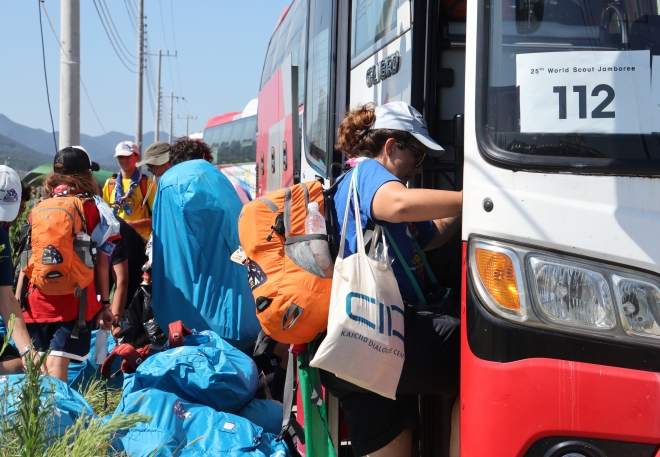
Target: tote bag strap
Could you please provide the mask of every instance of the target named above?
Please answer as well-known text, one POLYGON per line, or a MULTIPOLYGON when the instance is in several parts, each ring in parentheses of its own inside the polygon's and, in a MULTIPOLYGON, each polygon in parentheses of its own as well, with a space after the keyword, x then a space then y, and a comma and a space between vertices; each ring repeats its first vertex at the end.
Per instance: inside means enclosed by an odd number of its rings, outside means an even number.
MULTIPOLYGON (((349 210, 350 210, 351 196, 353 200, 355 221, 355 227, 357 247, 357 253, 365 254, 365 249, 363 236, 360 219, 359 205, 355 179, 351 179, 349 186, 345 209, 338 255, 337 258, 344 259, 344 251, 349 210)), ((357 170, 357 166, 354 171, 354 174, 357 170)))

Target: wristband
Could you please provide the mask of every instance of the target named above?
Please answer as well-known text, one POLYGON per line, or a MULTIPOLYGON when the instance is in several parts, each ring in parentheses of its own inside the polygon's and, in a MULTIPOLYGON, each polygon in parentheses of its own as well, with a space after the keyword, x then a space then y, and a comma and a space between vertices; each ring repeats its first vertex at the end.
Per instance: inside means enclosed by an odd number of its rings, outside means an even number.
POLYGON ((109 299, 105 300, 101 300, 100 303, 104 305, 110 305, 111 303, 109 299))
POLYGON ((19 352, 20 357, 22 358, 29 352, 33 349, 33 346, 31 344, 27 346, 24 349, 19 352))

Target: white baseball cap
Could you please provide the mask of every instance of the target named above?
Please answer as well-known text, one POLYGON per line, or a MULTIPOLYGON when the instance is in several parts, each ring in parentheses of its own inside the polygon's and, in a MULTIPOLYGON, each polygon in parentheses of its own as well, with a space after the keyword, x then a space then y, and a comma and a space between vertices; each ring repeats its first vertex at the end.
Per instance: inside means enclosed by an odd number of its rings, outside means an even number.
POLYGON ((140 157, 140 152, 138 146, 134 142, 130 141, 123 141, 117 145, 115 149, 115 153, 113 157, 124 156, 131 156, 132 154, 136 154, 140 157))
POLYGON ((426 153, 432 157, 439 157, 444 153, 444 149, 430 137, 426 122, 421 114, 413 107, 402 101, 395 101, 375 107, 376 122, 369 129, 388 129, 405 131, 410 133, 426 147, 430 150, 426 153))
POLYGON ((0 221, 7 222, 11 222, 17 217, 21 201, 21 181, 16 171, 4 165, 0 165, 0 221))

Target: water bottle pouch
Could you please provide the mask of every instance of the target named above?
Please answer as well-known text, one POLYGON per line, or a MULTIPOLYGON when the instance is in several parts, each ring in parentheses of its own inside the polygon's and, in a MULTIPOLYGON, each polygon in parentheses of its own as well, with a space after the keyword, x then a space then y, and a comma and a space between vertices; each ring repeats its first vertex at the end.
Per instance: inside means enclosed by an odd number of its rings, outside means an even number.
MULTIPOLYGON (((312 274, 321 278, 325 278, 321 267, 316 260, 311 249, 311 240, 305 240, 285 245, 285 255, 294 263, 299 267, 312 274)), ((305 235, 305 237, 325 237, 325 240, 321 241, 327 246, 327 235, 305 235)), ((289 237, 287 240, 295 237, 289 237)), ((314 238, 318 240, 320 238, 314 238)))

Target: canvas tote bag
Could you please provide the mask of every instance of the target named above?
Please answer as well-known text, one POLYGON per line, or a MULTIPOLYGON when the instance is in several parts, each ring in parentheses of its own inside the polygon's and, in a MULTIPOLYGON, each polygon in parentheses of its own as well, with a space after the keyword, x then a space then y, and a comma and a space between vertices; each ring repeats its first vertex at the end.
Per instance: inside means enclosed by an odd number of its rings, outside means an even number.
POLYGON ((394 400, 405 356, 404 345, 404 306, 387 253, 387 243, 381 227, 377 226, 373 236, 372 251, 379 236, 384 244, 385 263, 370 258, 365 251, 359 211, 356 181, 357 166, 349 187, 338 256, 336 260, 332 286, 327 335, 309 365, 326 370, 358 386, 394 400), (347 258, 343 258, 347 223, 351 197, 354 205, 357 245, 357 252, 347 258))

